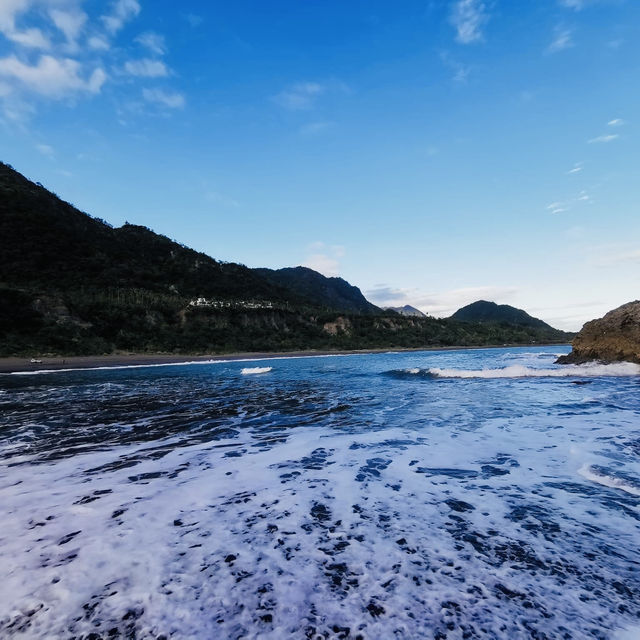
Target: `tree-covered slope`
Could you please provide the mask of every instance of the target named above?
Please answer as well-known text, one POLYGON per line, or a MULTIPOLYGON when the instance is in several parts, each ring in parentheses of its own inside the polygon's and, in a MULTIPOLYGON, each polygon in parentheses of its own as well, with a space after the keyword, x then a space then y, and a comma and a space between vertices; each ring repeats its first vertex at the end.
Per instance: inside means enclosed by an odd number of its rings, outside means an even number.
POLYGON ((319 349, 345 349, 522 343, 568 339, 567 334, 544 327, 518 325, 507 322, 460 322, 450 319, 408 317, 380 310, 366 300, 359 289, 339 278, 328 278, 303 267, 275 271, 219 261, 181 245, 146 228, 130 224, 117 228, 84 214, 38 184, 34 184, 8 166, 0 163, 0 355, 71 354, 95 354, 115 351, 193 353, 319 349))
POLYGON ((338 277, 327 277, 309 268, 300 266, 275 270, 263 268, 255 270, 261 275, 271 282, 286 288, 303 298, 311 300, 324 307, 354 313, 381 313, 381 309, 367 301, 359 288, 338 277))
POLYGON ((103 221, 84 214, 41 186, 31 182, 7 165, 0 163, 0 283, 52 291, 114 287, 142 289, 159 293, 193 297, 233 299, 263 299, 281 301, 292 299, 291 293, 268 281, 252 270, 239 264, 219 262, 208 256, 185 247, 144 227, 127 224, 115 229, 103 221))
POLYGON ((451 317, 451 319, 462 322, 485 323, 504 323, 517 326, 537 328, 547 330, 554 330, 551 326, 541 320, 531 316, 523 310, 507 305, 499 305, 494 302, 490 302, 482 300, 470 304, 456 311, 451 317))

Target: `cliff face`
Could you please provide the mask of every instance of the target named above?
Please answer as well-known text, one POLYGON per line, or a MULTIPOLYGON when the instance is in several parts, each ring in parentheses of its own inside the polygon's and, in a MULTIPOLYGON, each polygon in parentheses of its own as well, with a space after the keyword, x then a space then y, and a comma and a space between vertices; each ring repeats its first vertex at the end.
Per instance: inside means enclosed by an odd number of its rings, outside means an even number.
POLYGON ((635 301, 626 304, 608 313, 602 318, 587 322, 572 342, 572 352, 566 356, 559 358, 557 362, 561 364, 580 363, 591 360, 597 360, 609 362, 620 361, 626 361, 640 363, 640 301, 635 301))

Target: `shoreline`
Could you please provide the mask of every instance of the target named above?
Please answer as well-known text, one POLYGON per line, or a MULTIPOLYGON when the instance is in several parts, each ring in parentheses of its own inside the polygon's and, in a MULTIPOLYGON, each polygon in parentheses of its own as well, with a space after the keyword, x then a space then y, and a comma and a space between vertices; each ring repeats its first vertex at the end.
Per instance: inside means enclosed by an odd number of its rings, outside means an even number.
POLYGON ((0 357, 0 374, 27 373, 36 373, 46 371, 82 370, 190 364, 227 361, 254 361, 278 358, 293 358, 362 355, 381 353, 417 352, 432 351, 450 351, 480 349, 558 346, 564 346, 568 343, 538 343, 534 345, 528 344, 513 344, 466 346, 459 346, 376 348, 357 350, 311 350, 276 352, 255 352, 195 355, 183 354, 133 354, 129 353, 87 356, 44 356, 36 358, 38 362, 32 363, 30 358, 18 357, 0 357))

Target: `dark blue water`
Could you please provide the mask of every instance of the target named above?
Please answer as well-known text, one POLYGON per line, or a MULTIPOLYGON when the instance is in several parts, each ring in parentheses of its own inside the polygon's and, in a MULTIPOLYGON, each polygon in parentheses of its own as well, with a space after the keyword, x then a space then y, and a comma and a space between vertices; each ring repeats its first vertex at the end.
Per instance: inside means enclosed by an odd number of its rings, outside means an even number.
POLYGON ((557 638, 639 638, 640 629, 640 368, 631 364, 560 367, 551 364, 567 348, 544 347, 290 359, 0 377, 0 503, 4 508, 0 537, 0 637, 15 638, 557 638))

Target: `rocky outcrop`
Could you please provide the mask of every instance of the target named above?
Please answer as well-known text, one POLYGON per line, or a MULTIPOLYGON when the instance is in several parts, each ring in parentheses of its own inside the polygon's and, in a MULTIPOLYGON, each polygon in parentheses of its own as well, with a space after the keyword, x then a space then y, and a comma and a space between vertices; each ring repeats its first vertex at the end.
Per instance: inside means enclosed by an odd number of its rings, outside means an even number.
POLYGON ((336 318, 334 322, 328 322, 324 323, 323 327, 323 331, 328 334, 332 336, 342 334, 351 335, 352 325, 351 321, 347 318, 341 316, 336 318))
POLYGON ((608 362, 625 361, 640 363, 640 301, 633 301, 607 313, 604 317, 586 323, 582 329, 573 340, 571 353, 558 359, 558 364, 580 363, 593 360, 608 362))

